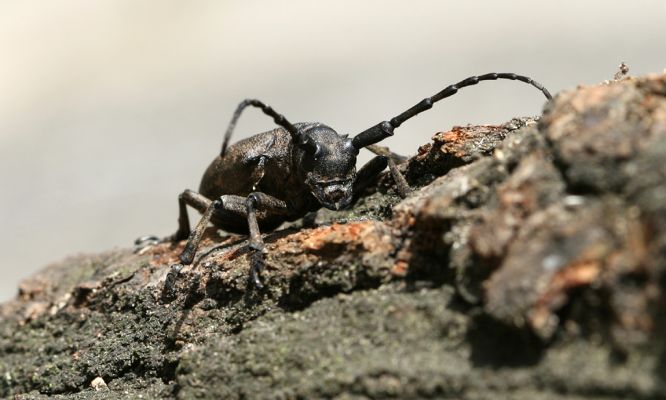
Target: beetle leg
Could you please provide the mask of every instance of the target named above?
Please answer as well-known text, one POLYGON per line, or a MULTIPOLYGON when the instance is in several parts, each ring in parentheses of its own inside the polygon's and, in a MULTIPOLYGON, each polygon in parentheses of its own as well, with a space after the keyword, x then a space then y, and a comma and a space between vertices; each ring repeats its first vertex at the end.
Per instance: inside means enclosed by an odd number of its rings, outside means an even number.
POLYGON ((400 164, 407 161, 408 157, 392 152, 388 147, 382 146, 375 144, 369 145, 365 148, 376 155, 380 155, 384 156, 389 157, 395 161, 396 163, 400 164))
MULTIPOLYGON (((203 214, 196 226, 189 234, 188 240, 183 251, 180 256, 180 259, 183 264, 188 265, 193 262, 195 254, 204 232, 209 223, 213 213, 217 209, 223 207, 223 203, 222 199, 218 199, 211 202, 202 214, 203 214)), ((174 236, 178 235, 178 233, 174 236)))
POLYGON ((134 253, 140 253, 145 249, 151 246, 153 246, 158 244, 163 240, 159 237, 154 235, 145 235, 137 238, 134 242, 134 253))
POLYGON ((395 162, 392 157, 387 157, 388 167, 397 189, 399 196, 404 199, 411 191, 411 190, 406 180, 400 171, 399 171, 395 162))
POLYGON ((177 232, 169 238, 172 241, 179 241, 188 238, 191 232, 189 219, 186 207, 188 205, 194 208, 201 213, 204 213, 206 209, 210 206, 211 200, 200 194, 192 190, 187 189, 178 196, 179 207, 178 228, 177 232))
POLYGON ((222 195, 220 198, 213 201, 208 200, 209 204, 204 210, 199 210, 202 212, 202 216, 194 229, 189 234, 188 240, 184 249, 180 256, 180 261, 187 266, 193 262, 196 251, 206 229, 214 213, 224 211, 246 217, 245 197, 234 195, 222 195))
POLYGON ((175 239, 185 232, 189 237, 184 249, 180 256, 181 264, 175 264, 171 266, 171 270, 167 275, 162 296, 165 299, 170 299, 174 297, 174 287, 183 266, 192 264, 195 254, 204 232, 209 223, 212 216, 215 211, 222 208, 234 212, 243 213, 244 209, 242 206, 244 198, 240 196, 223 195, 219 199, 212 201, 197 193, 186 189, 179 197, 180 211, 178 232, 171 237, 175 239), (193 231, 190 231, 188 218, 185 205, 191 205, 203 214, 193 231))
POLYGON ((177 232, 170 236, 163 238, 153 235, 147 235, 137 238, 134 243, 134 252, 139 253, 143 250, 151 246, 170 241, 179 241, 188 238, 190 231, 190 226, 189 219, 186 207, 188 205, 203 213, 212 201, 200 194, 194 191, 187 189, 178 196, 179 207, 178 228, 177 232))
POLYGON ((264 258, 264 243, 260 232, 256 214, 257 210, 268 211, 272 213, 278 213, 287 211, 287 203, 269 195, 259 192, 254 192, 247 196, 245 203, 250 237, 249 240, 249 247, 253 250, 251 266, 251 278, 257 288, 262 289, 263 285, 258 275, 263 269, 265 263, 264 258))
POLYGON ((376 177, 387 167, 387 158, 380 155, 373 158, 364 165, 357 172, 353 190, 355 194, 360 194, 372 183, 376 181, 376 177))
POLYGON ((388 165, 391 175, 394 180, 399 195, 403 198, 405 198, 411 190, 403 175, 399 171, 395 162, 391 156, 379 155, 372 159, 367 163, 358 171, 354 187, 354 193, 360 193, 374 181, 378 174, 382 172, 388 165))
POLYGON ((265 174, 265 166, 268 159, 267 155, 260 155, 256 161, 256 166, 252 173, 250 177, 250 182, 252 182, 252 190, 256 190, 257 186, 265 174))
POLYGON ((247 218, 250 235, 249 240, 249 246, 252 251, 251 279, 258 288, 264 287, 259 278, 259 274, 264 265, 263 253, 264 249, 264 243, 261 237, 257 215, 257 211, 264 211, 270 214, 285 213, 288 209, 286 202, 260 192, 253 192, 245 198, 237 195, 223 195, 219 199, 212 201, 204 211, 200 220, 190 234, 186 245, 180 257, 182 264, 187 265, 192 263, 203 234, 210 221, 212 216, 216 211, 221 210, 243 216, 247 218))

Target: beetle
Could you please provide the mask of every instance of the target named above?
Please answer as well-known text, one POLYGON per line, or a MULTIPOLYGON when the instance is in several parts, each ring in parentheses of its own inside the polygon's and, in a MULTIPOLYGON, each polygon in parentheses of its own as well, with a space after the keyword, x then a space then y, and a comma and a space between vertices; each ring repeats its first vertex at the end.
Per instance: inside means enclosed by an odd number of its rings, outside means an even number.
POLYGON ((409 186, 390 156, 380 153, 356 172, 356 160, 360 149, 372 146, 390 136, 406 121, 431 108, 433 104, 458 92, 461 88, 477 84, 482 81, 504 79, 521 81, 537 88, 550 100, 552 95, 542 85, 528 77, 511 73, 490 73, 470 77, 447 87, 394 117, 370 127, 352 138, 339 134, 330 127, 321 123, 292 123, 268 105, 256 99, 246 99, 239 104, 226 131, 221 151, 204 173, 198 192, 186 189, 178 197, 179 208, 178 229, 175 234, 164 239, 175 242, 188 239, 180 258, 182 265, 173 266, 177 273, 183 265, 191 264, 206 227, 211 223, 224 230, 239 233, 249 233, 249 247, 252 251, 251 280, 258 289, 263 287, 260 277, 264 264, 264 244, 260 232, 274 229, 285 221, 292 221, 322 207, 338 210, 349 206, 357 194, 388 166, 400 195, 404 198, 409 191, 409 186), (229 146, 230 139, 237 122, 243 111, 249 106, 258 108, 279 126, 275 129, 254 135, 229 146), (191 231, 187 209, 188 205, 203 214, 195 228, 191 231))

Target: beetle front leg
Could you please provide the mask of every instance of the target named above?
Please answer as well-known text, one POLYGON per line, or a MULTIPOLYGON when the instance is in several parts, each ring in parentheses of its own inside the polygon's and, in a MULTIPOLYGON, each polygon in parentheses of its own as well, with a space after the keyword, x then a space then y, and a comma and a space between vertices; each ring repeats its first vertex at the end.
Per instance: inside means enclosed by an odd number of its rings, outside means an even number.
POLYGON ((407 197, 411 190, 406 180, 400 171, 398 170, 397 165, 391 157, 387 157, 388 164, 390 173, 393 178, 395 184, 399 195, 403 199, 407 197))
POLYGON ((376 178, 387 166, 387 157, 379 155, 374 157, 360 168, 357 172, 353 190, 355 195, 361 193, 374 182, 376 182, 376 178))
POLYGON ((251 278, 257 288, 261 289, 263 286, 258 274, 262 271, 265 264, 264 255, 264 243, 260 232, 256 213, 258 209, 272 213, 283 213, 287 211, 287 203, 276 198, 260 192, 255 192, 248 195, 245 203, 250 237, 249 240, 249 246, 253 251, 251 265, 251 278))
POLYGON ((367 163, 358 171, 356 181, 354 187, 354 192, 359 193, 372 183, 376 181, 376 177, 388 166, 400 197, 405 198, 411 190, 406 180, 397 167, 397 165, 390 155, 378 155, 372 159, 367 163))

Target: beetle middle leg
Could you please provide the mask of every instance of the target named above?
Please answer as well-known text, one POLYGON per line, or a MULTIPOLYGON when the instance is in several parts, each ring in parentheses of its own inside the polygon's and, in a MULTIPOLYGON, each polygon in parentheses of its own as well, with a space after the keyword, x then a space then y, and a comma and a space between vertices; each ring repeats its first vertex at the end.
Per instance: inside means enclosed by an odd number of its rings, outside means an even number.
POLYGON ((147 247, 166 242, 175 242, 186 239, 190 234, 190 226, 187 208, 187 204, 203 214, 211 203, 211 200, 200 194, 192 190, 187 189, 178 196, 179 207, 178 230, 173 235, 161 238, 153 235, 148 235, 140 237, 135 240, 135 252, 140 252, 147 247))
POLYGON ((176 233, 167 239, 171 241, 179 241, 188 238, 191 232, 189 219, 186 207, 188 205, 194 208, 198 211, 202 213, 209 207, 212 201, 204 196, 192 190, 187 189, 178 196, 179 207, 178 228, 176 233))

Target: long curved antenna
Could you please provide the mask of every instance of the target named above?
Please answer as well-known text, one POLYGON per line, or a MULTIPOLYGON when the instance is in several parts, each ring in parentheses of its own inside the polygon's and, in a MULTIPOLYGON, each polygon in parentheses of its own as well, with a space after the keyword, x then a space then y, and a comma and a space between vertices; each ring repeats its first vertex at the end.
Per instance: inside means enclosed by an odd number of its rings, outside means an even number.
POLYGON ((469 77, 455 84, 449 86, 433 96, 424 99, 419 103, 388 121, 384 121, 362 132, 353 138, 352 142, 353 146, 359 149, 378 142, 388 137, 393 135, 393 131, 406 121, 422 112, 431 109, 433 104, 443 99, 451 96, 457 93, 460 88, 474 85, 482 81, 502 79, 515 80, 521 81, 529 84, 539 89, 549 101, 552 97, 548 90, 539 83, 528 77, 511 73, 489 73, 482 75, 469 77))
POLYGON ((244 109, 249 106, 260 108, 263 112, 265 114, 273 118, 273 120, 276 124, 285 129, 291 134, 293 142, 297 145, 303 148, 310 153, 314 153, 316 150, 316 145, 310 137, 305 135, 281 114, 277 112, 271 107, 256 99, 244 99, 238 106, 228 126, 224 139, 220 155, 223 158, 226 152, 227 147, 237 122, 244 109))

